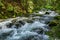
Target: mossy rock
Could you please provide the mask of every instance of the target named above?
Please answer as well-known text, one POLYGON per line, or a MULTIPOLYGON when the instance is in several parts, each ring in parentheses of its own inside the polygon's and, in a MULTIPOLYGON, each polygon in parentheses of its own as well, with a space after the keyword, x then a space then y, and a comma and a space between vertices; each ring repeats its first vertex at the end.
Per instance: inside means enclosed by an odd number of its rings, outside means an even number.
MULTIPOLYGON (((51 36, 51 37, 53 37, 53 38, 60 38, 60 23, 57 24, 56 26, 52 26, 51 29, 49 32, 46 32, 47 35, 51 36)), ((59 21, 60 22, 60 21, 59 21)))
POLYGON ((49 25, 50 27, 57 26, 58 22, 55 20, 54 20, 50 22, 49 25))
POLYGON ((57 17, 53 17, 55 18, 53 19, 60 20, 60 16, 55 16, 57 17))

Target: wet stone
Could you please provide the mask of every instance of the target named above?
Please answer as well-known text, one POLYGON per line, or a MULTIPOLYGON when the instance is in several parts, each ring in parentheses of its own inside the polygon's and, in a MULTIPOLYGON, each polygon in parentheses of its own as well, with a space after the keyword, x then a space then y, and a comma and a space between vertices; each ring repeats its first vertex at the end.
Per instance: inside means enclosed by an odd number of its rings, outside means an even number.
POLYGON ((26 20, 28 24, 29 23, 33 23, 33 20, 26 20))
POLYGON ((26 23, 22 21, 17 21, 21 24, 24 25, 26 23))
POLYGON ((25 24, 25 22, 21 21, 17 21, 12 25, 16 25, 15 26, 14 28, 18 28, 25 24))
POLYGON ((10 23, 6 25, 8 28, 11 28, 13 24, 14 23, 10 23))
POLYGON ((49 14, 49 12, 44 13, 47 14, 49 14))
POLYGON ((17 23, 15 25, 16 27, 14 28, 18 28, 21 27, 21 24, 17 23))

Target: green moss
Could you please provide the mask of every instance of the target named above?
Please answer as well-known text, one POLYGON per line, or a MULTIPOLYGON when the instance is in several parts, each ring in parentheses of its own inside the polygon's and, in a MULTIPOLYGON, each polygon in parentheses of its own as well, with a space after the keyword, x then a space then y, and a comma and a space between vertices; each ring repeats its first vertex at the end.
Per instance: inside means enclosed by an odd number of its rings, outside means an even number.
POLYGON ((48 32, 45 33, 51 37, 56 38, 60 38, 60 17, 58 16, 56 17, 55 18, 55 19, 49 23, 51 30, 48 32))
POLYGON ((60 16, 55 16, 57 17, 53 17, 55 18, 53 19, 60 20, 60 16))
POLYGON ((58 22, 55 21, 57 20, 54 20, 49 23, 50 28, 55 27, 53 26, 57 26, 58 22))

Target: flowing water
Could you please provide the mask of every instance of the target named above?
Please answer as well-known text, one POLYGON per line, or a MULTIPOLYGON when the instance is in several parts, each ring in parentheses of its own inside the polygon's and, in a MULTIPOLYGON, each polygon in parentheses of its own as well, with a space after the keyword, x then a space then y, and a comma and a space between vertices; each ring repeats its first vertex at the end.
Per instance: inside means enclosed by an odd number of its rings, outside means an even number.
MULTIPOLYGON (((20 20, 18 21, 14 24, 15 23, 11 24, 13 22, 11 21, 12 19, 7 20, 2 22, 0 22, 0 40, 49 40, 49 36, 44 33, 50 30, 48 25, 48 21, 49 23, 52 19, 53 21, 54 16, 58 15, 53 11, 49 11, 51 10, 47 11, 48 12, 50 13, 48 14, 44 14, 45 13, 43 11, 39 11, 38 15, 39 14, 43 14, 42 16, 36 16, 32 17, 35 19, 31 21, 33 21, 34 22, 21 21, 20 20), (16 23, 17 25, 18 26, 15 25, 16 23), (9 26, 9 24, 10 24, 10 25, 9 26)), ((17 18, 19 19, 18 16, 17 18)), ((28 17, 28 19, 29 19, 29 18, 28 17)))

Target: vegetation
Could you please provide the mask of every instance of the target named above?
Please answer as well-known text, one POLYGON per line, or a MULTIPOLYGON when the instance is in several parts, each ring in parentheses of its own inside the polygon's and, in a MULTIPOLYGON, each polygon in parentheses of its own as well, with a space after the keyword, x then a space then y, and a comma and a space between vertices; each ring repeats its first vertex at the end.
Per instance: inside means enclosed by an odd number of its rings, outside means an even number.
POLYGON ((34 12, 38 12, 40 9, 44 8, 54 10, 59 13, 60 13, 60 6, 59 8, 60 4, 60 0, 0 0, 0 19, 3 18, 3 19, 6 18, 14 17, 19 16, 27 16, 32 13, 34 12))
POLYGON ((52 20, 49 24, 51 31, 47 32, 48 35, 54 38, 56 38, 60 39, 60 16, 56 16, 53 21, 52 20))

